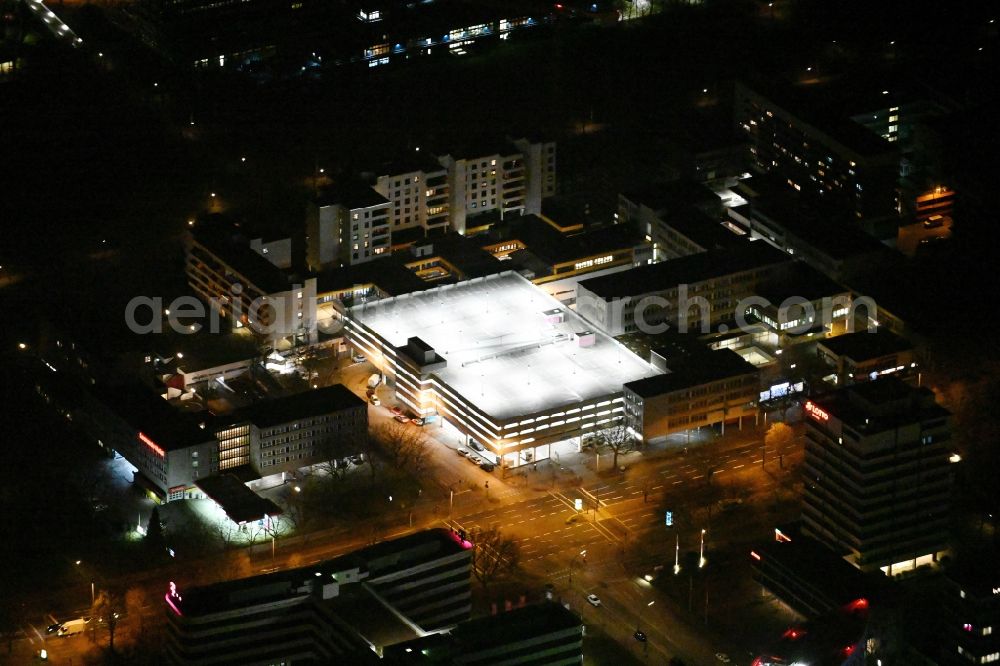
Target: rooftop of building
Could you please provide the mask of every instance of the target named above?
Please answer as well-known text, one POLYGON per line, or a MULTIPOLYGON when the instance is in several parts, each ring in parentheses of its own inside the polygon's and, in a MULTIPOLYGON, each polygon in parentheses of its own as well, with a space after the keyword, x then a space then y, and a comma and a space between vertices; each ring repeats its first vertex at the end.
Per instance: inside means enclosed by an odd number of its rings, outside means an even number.
POLYGON ((668 212, 688 206, 699 208, 704 206, 721 207, 721 200, 710 188, 703 184, 690 179, 679 179, 656 185, 651 185, 626 191, 621 195, 634 204, 641 204, 658 213, 663 212, 668 212))
POLYGON ((279 515, 283 512, 273 501, 258 495, 233 474, 220 474, 196 480, 195 485, 222 508, 233 522, 241 524, 262 519, 266 516, 274 517, 279 515))
POLYGON ((708 215, 693 206, 682 206, 668 211, 664 211, 658 216, 662 221, 677 232, 693 241, 706 250, 736 248, 748 242, 745 237, 737 234, 723 226, 719 220, 708 215))
POLYGON ((912 349, 912 345, 905 339, 884 328, 879 328, 872 332, 866 330, 849 333, 822 340, 818 344, 839 356, 844 356, 856 362, 861 362, 912 349))
POLYGON ((821 272, 801 261, 797 261, 778 279, 769 280, 759 286, 756 291, 756 295, 765 298, 774 306, 778 306, 787 299, 804 299, 811 302, 819 301, 824 298, 848 294, 850 290, 834 281, 821 272))
POLYGON ((797 526, 781 528, 781 533, 787 540, 772 540, 753 546, 753 558, 763 566, 777 567, 789 577, 800 580, 805 585, 827 598, 834 607, 847 608, 859 600, 865 600, 864 604, 854 604, 865 606, 885 591, 886 579, 882 573, 865 574, 819 542, 801 534, 797 526))
POLYGON ((376 178, 384 176, 393 177, 416 173, 434 173, 447 171, 427 150, 411 150, 403 151, 393 159, 380 165, 375 172, 376 178))
POLYGON ((693 284, 707 280, 767 266, 791 262, 793 258, 764 242, 749 242, 730 249, 714 250, 657 263, 637 267, 622 272, 581 281, 579 285, 606 300, 618 297, 635 296, 672 288, 682 284, 693 284))
POLYGON ((536 256, 551 269, 555 265, 584 259, 611 252, 643 245, 645 241, 631 225, 621 224, 603 227, 571 235, 565 235, 536 215, 529 214, 507 221, 502 231, 494 228, 504 240, 516 239, 525 244, 527 251, 536 256))
POLYGON ((761 214, 779 224, 788 231, 830 257, 840 260, 861 256, 888 254, 888 250, 884 245, 861 229, 844 211, 820 206, 813 202, 807 202, 795 194, 776 174, 756 175, 740 183, 737 188, 750 202, 750 210, 761 214))
POLYGON ((450 156, 457 160, 473 160, 497 156, 506 157, 522 154, 520 150, 509 140, 501 134, 495 133, 479 133, 460 139, 454 137, 438 146, 433 146, 433 154, 441 156, 450 156))
POLYGON ((904 90, 883 80, 876 73, 867 78, 856 75, 842 79, 835 77, 813 85, 801 85, 779 80, 764 80, 756 76, 740 83, 797 119, 801 124, 809 126, 861 158, 891 155, 897 152, 897 148, 877 134, 850 119, 852 116, 862 112, 885 108, 899 104, 909 95, 904 90), (881 94, 888 88, 889 94, 881 94))
POLYGON ((362 180, 348 177, 349 178, 338 179, 334 184, 320 192, 316 199, 317 205, 321 207, 336 205, 340 205, 352 210, 377 206, 389 203, 389 200, 384 197, 362 180))
POLYGON ((627 383, 624 387, 643 398, 649 398, 729 378, 737 377, 757 372, 756 368, 731 349, 707 350, 687 355, 676 356, 674 361, 667 361, 669 372, 627 383))
POLYGON ((213 433, 199 426, 200 420, 197 416, 176 410, 152 389, 142 384, 137 382, 118 385, 101 387, 93 391, 93 395, 99 399, 129 425, 146 436, 158 447, 167 452, 205 443, 214 440, 213 433))
POLYGON ((467 550, 457 535, 448 529, 437 528, 419 532, 397 539, 387 541, 334 558, 303 567, 232 580, 182 591, 182 599, 178 606, 185 615, 198 616, 238 609, 270 601, 277 601, 304 595, 315 585, 322 585, 338 581, 337 575, 352 571, 368 574, 370 565, 376 564, 383 573, 389 569, 395 555, 395 566, 402 568, 432 561, 442 556, 467 550))
POLYGON ((408 663, 415 660, 424 663, 453 663, 453 658, 460 655, 471 655, 534 640, 544 635, 568 630, 579 630, 582 637, 582 621, 580 617, 560 604, 551 601, 528 605, 493 615, 462 622, 447 634, 438 634, 392 646, 385 654, 391 663, 408 663))
POLYGON ((847 386, 811 400, 820 409, 836 417, 851 428, 865 434, 877 433, 896 427, 925 420, 949 417, 950 413, 935 402, 933 392, 924 387, 912 387, 895 376, 885 376, 875 380, 847 386))
POLYGON ((987 598, 995 603, 1000 604, 1000 596, 997 592, 1000 587, 1000 547, 988 545, 981 548, 971 549, 963 549, 954 563, 946 572, 947 578, 964 590, 967 595, 987 598))
POLYGON ((249 336, 234 334, 210 333, 207 326, 189 334, 176 332, 168 327, 164 327, 164 333, 151 335, 151 347, 159 361, 156 366, 157 374, 171 371, 191 373, 259 357, 259 348, 249 336))
POLYGON ((456 284, 351 309, 351 316, 376 332, 392 346, 403 346, 410 337, 419 337, 447 360, 447 367, 434 374, 485 413, 499 420, 526 415, 620 392, 624 383, 656 373, 647 363, 592 327, 561 303, 520 276, 509 271, 497 275, 456 284), (593 346, 578 346, 575 336, 588 331, 596 337, 593 346), (555 309, 563 310, 564 322, 552 324, 545 312, 555 309))
POLYGON ((198 224, 189 232, 192 239, 218 258, 230 268, 259 289, 268 294, 278 293, 289 289, 289 280, 283 272, 260 254, 249 247, 249 240, 223 221, 217 220, 198 224))
POLYGON ((248 406, 226 416, 226 420, 231 422, 248 420, 260 428, 267 428, 308 418, 354 408, 364 407, 367 403, 341 384, 334 384, 329 386, 316 389, 311 389, 295 394, 261 402, 248 406))
POLYGON ((392 295, 400 295, 432 288, 434 285, 423 280, 392 255, 390 256, 351 266, 345 266, 325 271, 317 275, 317 293, 321 295, 326 293, 346 290, 363 285, 374 285, 392 295))

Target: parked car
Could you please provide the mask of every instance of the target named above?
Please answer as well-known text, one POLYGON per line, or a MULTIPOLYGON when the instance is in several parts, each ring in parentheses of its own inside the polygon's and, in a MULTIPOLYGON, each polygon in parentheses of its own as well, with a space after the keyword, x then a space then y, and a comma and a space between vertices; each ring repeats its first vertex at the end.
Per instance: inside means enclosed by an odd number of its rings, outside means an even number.
POLYGON ((366 360, 365 356, 357 354, 351 356, 353 362, 356 363, 361 363, 365 361, 366 360))
POLYGON ((374 393, 369 396, 370 403, 375 406, 380 406, 381 402, 377 395, 376 396, 374 393))
POLYGON ((456 453, 460 456, 467 456, 469 455, 469 451, 467 449, 460 447, 456 448, 456 453))
POLYGON ((418 426, 423 426, 425 422, 423 418, 419 417, 414 417, 410 419, 410 422, 418 426))
POLYGON ((49 625, 46 629, 46 633, 50 634, 58 631, 62 626, 62 624, 57 622, 49 625))
POLYGON ((357 454, 349 457, 350 462, 355 465, 360 465, 364 463, 364 458, 363 454, 357 454))
POLYGON ((637 630, 633 635, 634 639, 640 642, 646 642, 647 638, 644 632, 637 630))
POLYGON ((481 469, 487 472, 492 472, 495 470, 495 466, 492 462, 484 461, 479 465, 481 469))
POLYGON ((471 439, 470 444, 471 448, 479 452, 485 452, 485 447, 477 441, 471 439))
POLYGON ((595 594, 589 594, 586 598, 589 603, 594 606, 597 607, 601 606, 601 601, 599 597, 595 594))
POLYGON ((726 654, 721 652, 715 655, 716 659, 720 662, 725 663, 730 663, 731 661, 730 657, 726 654))
POLYGON ((410 419, 404 415, 402 414, 395 414, 393 418, 397 421, 401 423, 409 423, 410 419))
POLYGON ((927 229, 938 228, 944 225, 944 216, 937 214, 929 217, 923 223, 923 227, 927 229))

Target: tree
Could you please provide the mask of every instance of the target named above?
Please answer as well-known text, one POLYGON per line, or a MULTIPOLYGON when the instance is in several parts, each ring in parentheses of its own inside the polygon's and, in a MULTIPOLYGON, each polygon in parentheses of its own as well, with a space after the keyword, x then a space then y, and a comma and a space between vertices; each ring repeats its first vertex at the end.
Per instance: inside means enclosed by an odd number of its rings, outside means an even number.
POLYGON ((125 592, 124 603, 131 626, 135 628, 137 634, 142 634, 144 630, 145 626, 143 615, 143 610, 147 603, 148 599, 147 591, 143 588, 139 587, 131 587, 125 592))
POLYGON ((794 439, 795 435, 793 429, 783 422, 773 422, 769 428, 765 436, 765 454, 762 454, 762 465, 766 460, 766 449, 770 448, 774 451, 778 451, 791 443, 794 439))
POLYGON ((114 642, 115 634, 121 617, 125 614, 126 608, 125 595, 118 589, 107 589, 101 591, 97 596, 91 610, 92 622, 96 622, 108 631, 109 641, 108 647, 111 652, 115 651, 114 642))
POLYGON ((485 589, 491 583, 512 573, 518 568, 520 551, 519 545, 515 540, 505 537, 499 527, 494 525, 488 528, 475 527, 469 532, 468 539, 473 544, 472 555, 472 569, 475 576, 485 589))
POLYGON ((164 552, 165 542, 162 523, 159 516, 158 507, 154 506, 148 523, 144 542, 151 553, 159 557, 164 552))
POLYGON ((428 453, 427 439, 422 430, 406 424, 395 421, 391 421, 376 430, 376 438, 393 466, 399 469, 408 469, 418 473, 423 470, 427 462, 428 453))
POLYGON ((633 450, 636 443, 634 436, 630 433, 624 425, 620 425, 605 430, 597 435, 599 445, 611 451, 613 455, 613 469, 618 469, 618 459, 619 455, 633 450))

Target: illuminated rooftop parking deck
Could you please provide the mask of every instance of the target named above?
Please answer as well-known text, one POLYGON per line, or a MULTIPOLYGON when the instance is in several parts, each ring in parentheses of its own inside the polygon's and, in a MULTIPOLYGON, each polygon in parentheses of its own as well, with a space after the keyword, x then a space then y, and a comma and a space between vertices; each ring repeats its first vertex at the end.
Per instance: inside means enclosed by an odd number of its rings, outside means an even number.
POLYGON ((447 361, 448 366, 433 373, 477 408, 499 420, 537 413, 622 391, 623 383, 660 373, 651 366, 607 335, 601 334, 573 312, 516 273, 508 272, 352 308, 351 317, 396 347, 403 347, 411 337, 419 337, 447 361))

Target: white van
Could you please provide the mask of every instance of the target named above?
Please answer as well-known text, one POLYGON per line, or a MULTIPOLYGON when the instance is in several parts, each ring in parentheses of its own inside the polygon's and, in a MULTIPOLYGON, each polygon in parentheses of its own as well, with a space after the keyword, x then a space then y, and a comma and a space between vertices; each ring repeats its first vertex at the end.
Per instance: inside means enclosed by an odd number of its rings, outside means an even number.
POLYGON ((63 623, 59 629, 57 635, 60 637, 75 635, 84 632, 90 620, 89 618, 77 618, 63 623))

